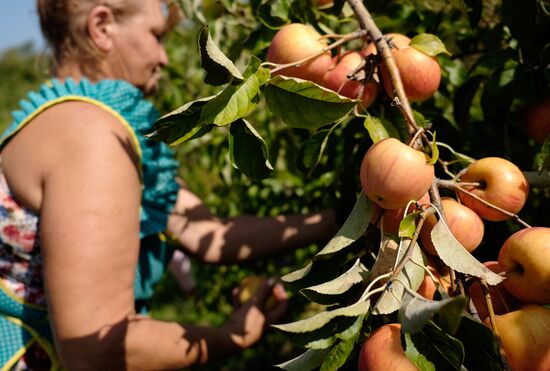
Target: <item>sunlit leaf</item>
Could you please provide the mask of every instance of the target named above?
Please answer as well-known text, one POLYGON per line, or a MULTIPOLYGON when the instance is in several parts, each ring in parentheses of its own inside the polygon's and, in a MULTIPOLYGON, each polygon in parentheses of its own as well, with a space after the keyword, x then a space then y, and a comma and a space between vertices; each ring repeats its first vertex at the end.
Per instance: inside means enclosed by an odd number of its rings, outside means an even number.
POLYGON ((349 306, 332 310, 328 310, 317 314, 311 317, 287 324, 271 325, 274 327, 284 332, 291 333, 304 333, 314 331, 319 329, 326 325, 333 320, 339 317, 356 317, 366 313, 370 307, 370 301, 360 301, 349 306))
POLYGON ((351 111, 356 104, 356 101, 350 99, 339 95, 331 90, 319 86, 312 82, 304 80, 282 76, 275 76, 268 83, 265 89, 265 96, 267 104, 271 112, 282 118, 287 125, 294 128, 301 128, 315 130, 321 127, 337 121, 351 111))
POLYGON ((313 261, 310 261, 306 266, 302 268, 289 273, 281 277, 281 280, 288 283, 293 283, 291 282, 297 281, 305 277, 310 272, 313 265, 313 261))
POLYGON ((208 26, 204 26, 200 31, 198 37, 198 43, 201 60, 201 66, 206 72, 205 81, 207 84, 219 86, 227 83, 233 80, 242 80, 243 76, 236 66, 225 55, 214 43, 209 32, 208 26))
POLYGON ((326 356, 320 368, 320 371, 330 371, 337 370, 345 364, 353 350, 356 341, 356 337, 348 340, 342 340, 332 347, 326 356))
POLYGON ((205 104, 212 100, 214 96, 209 97, 189 102, 175 110, 157 119, 154 125, 155 131, 147 136, 149 138, 157 141, 161 141, 171 145, 176 145, 192 138, 206 126, 200 120, 201 111, 205 104))
POLYGON ((434 131, 433 136, 431 148, 431 157, 429 161, 427 162, 432 165, 433 165, 438 161, 439 157, 439 151, 436 140, 436 134, 434 131))
POLYGON ((336 234, 322 250, 315 255, 316 258, 325 258, 345 248, 361 237, 367 229, 374 210, 374 205, 366 196, 363 191, 359 196, 354 207, 345 222, 336 234))
POLYGON ((357 259, 356 263, 347 271, 339 277, 324 283, 302 289, 301 292, 312 301, 322 304, 333 304, 338 303, 338 299, 349 290, 358 284, 362 283, 364 281, 368 271, 361 263, 359 259, 357 259))
POLYGON ((286 362, 276 365, 276 367, 289 371, 308 371, 316 369, 322 364, 329 349, 308 349, 306 352, 295 358, 286 362))
POLYGON ((474 257, 460 244, 452 234, 444 222, 440 219, 431 231, 431 239, 438 255, 444 263, 453 269, 461 273, 472 275, 484 279, 490 285, 496 285, 503 281, 503 277, 493 272, 474 257))
POLYGON ((385 120, 375 116, 367 115, 364 121, 364 125, 367 130, 372 141, 375 143, 383 139, 390 137, 396 138, 400 138, 399 132, 393 124, 387 120, 385 120))
POLYGON ((450 55, 451 54, 446 48, 443 42, 436 36, 432 34, 424 33, 416 35, 411 41, 410 45, 415 48, 430 56, 435 56, 444 53, 450 55))
POLYGON ((414 213, 407 214, 400 222, 399 227, 398 236, 404 238, 412 238, 416 230, 416 217, 421 214, 419 213, 421 212, 412 212, 414 213))
POLYGON ((243 117, 256 107, 260 86, 264 84, 269 78, 270 74, 269 70, 260 66, 260 62, 256 57, 252 57, 249 65, 245 73, 244 80, 239 84, 227 86, 222 92, 204 106, 201 113, 201 122, 208 124, 212 123, 218 126, 225 126, 243 117))
POLYGON ((272 2, 267 2, 263 4, 259 7, 258 12, 259 20, 267 27, 273 29, 277 29, 291 22, 290 21, 288 15, 289 9, 289 5, 287 0, 279 0, 272 2))
MULTIPOLYGON (((424 263, 422 253, 418 244, 414 244, 413 250, 410 261, 407 262, 395 280, 391 282, 390 287, 384 291, 373 308, 374 314, 387 314, 395 312, 400 308, 405 289, 404 285, 412 291, 416 291, 420 286, 424 278, 425 274, 423 267, 424 263)), ((392 260, 396 261, 402 257, 405 253, 404 249, 409 248, 410 240, 404 240, 401 245, 402 253, 396 248, 389 248, 391 244, 387 246, 383 253, 389 255, 383 259, 389 262, 392 260)), ((378 257, 374 265, 379 261, 378 257)), ((394 268, 392 267, 390 271, 394 268)))
POLYGON ((230 127, 229 145, 231 158, 234 165, 248 177, 252 179, 262 179, 268 177, 273 170, 273 168, 269 161, 269 155, 267 145, 263 139, 252 126, 245 120, 239 120, 232 123, 230 127))

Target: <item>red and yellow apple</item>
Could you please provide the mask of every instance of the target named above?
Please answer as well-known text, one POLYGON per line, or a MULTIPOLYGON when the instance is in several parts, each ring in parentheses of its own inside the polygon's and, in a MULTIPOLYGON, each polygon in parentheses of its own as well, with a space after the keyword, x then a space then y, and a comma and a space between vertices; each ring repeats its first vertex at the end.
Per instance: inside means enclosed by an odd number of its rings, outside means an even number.
POLYGON ((365 84, 359 81, 349 79, 347 76, 354 72, 363 61, 363 55, 356 51, 351 51, 339 56, 335 56, 333 59, 334 68, 327 71, 322 81, 321 85, 337 92, 341 95, 354 99, 360 99, 362 108, 366 109, 375 101, 378 94, 378 84, 374 81, 370 81, 365 84))
MULTIPOLYGON (((256 276, 249 276, 244 278, 239 286, 238 291, 238 300, 241 305, 245 303, 251 299, 251 298, 264 283, 267 279, 262 277, 256 276)), ((286 300, 287 296, 286 292, 281 284, 279 283, 273 286, 271 295, 268 298, 265 303, 265 308, 268 310, 273 309, 278 301, 286 300)))
POLYGON ((428 191, 434 178, 434 166, 428 163, 428 158, 426 154, 410 147, 394 138, 386 138, 372 145, 363 158, 360 170, 360 179, 362 187, 367 197, 385 209, 397 209, 405 207, 410 200, 416 200, 420 198, 428 191))
MULTIPOLYGON (((478 183, 481 185, 465 185, 463 188, 495 206, 514 214, 518 213, 522 208, 526 201, 529 191, 529 186, 527 181, 521 170, 513 163, 505 159, 497 157, 487 157, 478 160, 473 163, 467 168, 465 173, 461 176, 460 181, 467 183, 478 183)), ((492 221, 501 221, 509 219, 509 216, 495 209, 489 207, 464 192, 459 192, 459 197, 463 204, 473 210, 484 219, 492 221)))
MULTIPOLYGON (((371 223, 374 223, 378 220, 377 228, 378 227, 382 226, 384 233, 398 234, 400 224, 405 215, 407 215, 415 211, 415 205, 411 204, 408 208, 406 213, 404 213, 404 208, 394 209, 384 209, 376 205, 377 210, 375 210, 371 219, 371 223)), ((428 204, 430 202, 430 198, 429 193, 425 193, 421 198, 416 201, 417 204, 422 205, 428 204)))
POLYGON ((297 23, 291 23, 280 28, 273 38, 267 53, 267 61, 279 64, 286 64, 296 62, 317 54, 323 53, 314 59, 298 66, 285 68, 277 73, 277 74, 309 80, 320 84, 325 74, 332 66, 332 57, 330 51, 322 52, 327 45, 327 41, 321 39, 321 35, 312 27, 308 25, 297 23))
MULTIPOLYGON (((493 286, 489 286, 489 292, 494 313, 497 314, 503 314, 516 309, 520 306, 521 302, 515 298, 505 289, 503 284, 501 282, 499 285, 493 286)), ((481 285, 478 281, 474 281, 468 289, 468 295, 472 301, 481 320, 483 320, 489 316, 486 300, 481 285)), ((504 268, 496 261, 488 261, 483 263, 487 268, 496 273, 504 273, 504 268)))
POLYGON ((544 227, 531 227, 520 230, 511 235, 504 243, 499 252, 498 261, 506 273, 506 278, 503 282, 504 287, 515 297, 520 300, 527 303, 550 304, 550 228, 544 227))
POLYGON ((406 356, 401 343, 400 333, 401 325, 396 323, 384 325, 378 328, 371 333, 368 338, 362 346, 360 352, 358 366, 358 371, 384 371, 395 370, 404 371, 413 370, 415 371, 419 369, 406 356))
MULTIPOLYGON (((448 227, 453 235, 457 240, 467 251, 471 252, 477 248, 483 239, 484 231, 484 224, 482 219, 472 210, 451 198, 442 198, 441 203, 447 222, 448 227)), ((425 219, 424 224, 420 233, 420 238, 422 245, 427 252, 433 255, 438 255, 432 242, 430 234, 437 221, 436 215, 431 215, 425 219)))
POLYGON ((521 115, 522 115, 521 122, 527 134, 538 144, 542 144, 550 134, 550 97, 548 97, 541 102, 527 106, 522 110, 521 115))
MULTIPOLYGON (((449 293, 451 286, 451 279, 449 269, 448 267, 445 267, 445 273, 441 274, 437 269, 432 266, 428 265, 427 267, 438 282, 440 290, 449 293)), ((437 290, 436 283, 428 273, 426 273, 424 279, 421 284, 417 290, 417 294, 418 293, 427 299, 433 300, 434 295, 437 290)))
MULTIPOLYGON (((441 78, 441 68, 436 58, 428 55, 410 45, 411 39, 401 34, 391 33, 384 36, 390 40, 393 46, 392 53, 396 65, 407 97, 410 101, 423 101, 432 97, 437 90, 439 86, 441 78)), ((386 92, 392 99, 395 95, 394 90, 389 71, 386 65, 383 62, 380 67, 380 77, 386 92)), ((376 48, 373 43, 367 47, 366 52, 371 53, 376 53, 376 48)))
MULTIPOLYGON (((511 370, 516 371, 545 371, 550 370, 550 310, 540 305, 529 304, 509 313, 495 316, 496 327, 499 333, 503 348, 511 370)), ((483 322, 489 327, 489 317, 483 322)))

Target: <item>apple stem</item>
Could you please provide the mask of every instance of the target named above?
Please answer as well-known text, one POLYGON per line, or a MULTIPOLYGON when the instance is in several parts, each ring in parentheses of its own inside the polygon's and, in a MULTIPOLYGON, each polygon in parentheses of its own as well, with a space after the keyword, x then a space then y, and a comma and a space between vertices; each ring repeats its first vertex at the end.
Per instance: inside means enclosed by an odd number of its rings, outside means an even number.
POLYGON ((319 52, 297 61, 290 63, 282 64, 278 64, 267 62, 261 64, 265 66, 270 66, 274 67, 271 71, 272 74, 287 68, 292 67, 297 67, 314 59, 322 55, 328 51, 332 49, 340 46, 350 41, 363 37, 367 35, 367 31, 363 30, 347 33, 346 35, 341 35, 340 39, 325 47, 319 52))
POLYGON ((466 194, 480 202, 486 206, 493 209, 498 211, 508 216, 526 228, 530 228, 531 226, 520 218, 517 214, 510 212, 495 205, 483 199, 471 192, 465 189, 461 185, 463 184, 457 182, 453 180, 447 180, 437 179, 438 186, 456 191, 462 192, 466 194))

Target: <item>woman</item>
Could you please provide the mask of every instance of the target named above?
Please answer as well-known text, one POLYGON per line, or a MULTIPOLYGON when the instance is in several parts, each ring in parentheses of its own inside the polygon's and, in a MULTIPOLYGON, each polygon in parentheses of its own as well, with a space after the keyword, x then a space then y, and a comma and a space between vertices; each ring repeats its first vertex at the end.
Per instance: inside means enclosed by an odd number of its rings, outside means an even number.
POLYGON ((332 213, 266 218, 244 216, 224 221, 214 217, 200 200, 175 179, 176 164, 166 146, 144 138, 158 114, 142 96, 155 92, 161 68, 169 62, 160 40, 166 29, 160 0, 37 0, 42 29, 54 52, 57 76, 22 103, 13 123, 1 139, 0 198, 0 354, 5 369, 46 369, 61 366, 70 369, 175 369, 221 357, 251 345, 259 339, 267 322, 277 319, 285 308, 284 300, 271 311, 263 311, 263 304, 271 291, 273 283, 267 283, 219 329, 158 321, 138 314, 174 252, 166 242, 166 235, 179 244, 184 251, 207 263, 234 263, 272 254, 328 238, 335 231, 332 213))

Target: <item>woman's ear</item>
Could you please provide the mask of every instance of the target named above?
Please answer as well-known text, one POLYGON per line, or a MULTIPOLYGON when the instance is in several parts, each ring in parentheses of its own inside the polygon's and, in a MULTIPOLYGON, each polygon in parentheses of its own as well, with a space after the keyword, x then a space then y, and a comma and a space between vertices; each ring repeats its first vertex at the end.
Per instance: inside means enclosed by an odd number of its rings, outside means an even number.
POLYGON ((113 45, 112 34, 113 28, 115 24, 115 18, 112 11, 109 7, 102 5, 98 5, 91 10, 87 19, 87 30, 90 37, 94 44, 100 51, 105 53, 109 52, 113 45))

